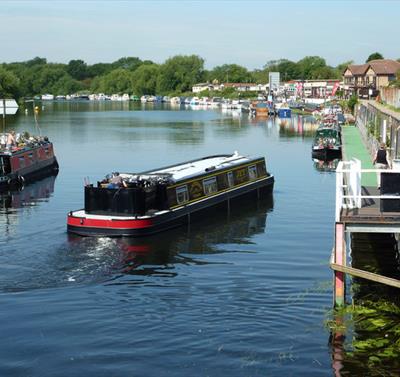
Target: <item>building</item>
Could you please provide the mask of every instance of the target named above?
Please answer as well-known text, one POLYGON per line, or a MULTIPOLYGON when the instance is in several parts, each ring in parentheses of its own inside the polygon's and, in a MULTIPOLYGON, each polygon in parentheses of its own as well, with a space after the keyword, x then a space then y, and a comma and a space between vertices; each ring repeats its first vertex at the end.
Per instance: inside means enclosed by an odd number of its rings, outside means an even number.
POLYGON ((269 87, 270 93, 272 92, 276 94, 279 91, 280 87, 280 73, 278 72, 269 72, 269 87))
POLYGON ((381 87, 385 87, 392 81, 396 79, 396 74, 400 69, 400 62, 388 59, 381 59, 377 60, 373 60, 367 63, 359 65, 348 65, 343 74, 344 87, 345 95, 347 96, 355 94, 362 98, 375 97, 377 96, 381 87))
POLYGON ((334 79, 328 79, 324 80, 320 79, 314 80, 293 80, 286 82, 283 86, 283 90, 287 97, 294 96, 306 98, 317 98, 326 99, 335 95, 337 91, 341 85, 340 80, 334 79))
POLYGON ((239 92, 243 92, 250 91, 259 92, 266 91, 268 86, 267 84, 245 83, 225 83, 217 84, 202 83, 192 86, 192 93, 198 93, 202 91, 207 89, 215 91, 220 91, 226 88, 231 88, 235 89, 235 91, 239 92))
POLYGON ((222 89, 229 88, 233 88, 237 91, 240 92, 253 91, 255 92, 266 91, 267 87, 267 85, 266 84, 246 83, 224 83, 220 84, 218 89, 215 86, 215 90, 224 90, 222 89))
POLYGON ((192 92, 194 93, 198 93, 205 90, 214 90, 214 85, 213 85, 209 83, 201 83, 194 85, 192 88, 192 92))

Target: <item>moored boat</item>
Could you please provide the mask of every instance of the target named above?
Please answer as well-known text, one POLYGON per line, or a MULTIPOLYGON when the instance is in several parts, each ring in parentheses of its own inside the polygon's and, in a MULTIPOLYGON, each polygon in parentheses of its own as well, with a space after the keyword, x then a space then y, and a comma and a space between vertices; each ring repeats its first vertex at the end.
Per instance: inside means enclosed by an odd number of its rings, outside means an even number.
POLYGON ((341 158, 342 149, 341 134, 340 127, 336 124, 328 124, 324 123, 317 130, 314 139, 312 147, 312 157, 320 159, 328 159, 341 158))
POLYGON ((6 134, 1 134, 0 138, 2 141, 0 144, 0 190, 6 190, 10 188, 19 187, 36 179, 53 174, 58 170, 58 163, 54 153, 53 144, 49 141, 47 137, 29 137, 22 135, 17 138, 17 146, 7 149, 5 146, 6 134))
POLYGON ((170 228, 184 224, 190 221, 190 214, 219 204, 241 196, 245 194, 255 193, 259 195, 272 192, 274 181, 274 177, 267 170, 264 157, 252 158, 240 155, 236 152, 230 155, 218 155, 210 156, 140 173, 126 173, 118 174, 123 185, 114 186, 115 179, 110 177, 94 185, 87 184, 84 189, 85 193, 85 204, 84 209, 70 212, 67 217, 67 228, 69 232, 87 236, 139 236, 151 234, 170 228))

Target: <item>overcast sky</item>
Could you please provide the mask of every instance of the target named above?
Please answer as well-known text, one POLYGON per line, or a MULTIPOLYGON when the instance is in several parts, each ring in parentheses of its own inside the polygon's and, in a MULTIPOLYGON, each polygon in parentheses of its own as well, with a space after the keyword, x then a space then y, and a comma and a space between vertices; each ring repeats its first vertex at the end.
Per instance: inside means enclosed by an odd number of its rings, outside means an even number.
POLYGON ((100 1, 91 0, 49 1, 11 1, 1 0, 0 5, 0 62, 24 61, 38 56, 47 58, 49 62, 67 62, 72 59, 82 59, 89 64, 100 62, 111 62, 126 56, 135 56, 161 63, 170 57, 179 54, 196 54, 205 59, 206 68, 227 63, 237 63, 250 69, 261 68, 269 60, 284 58, 296 61, 308 55, 318 55, 324 57, 329 65, 335 65, 351 59, 356 63, 363 63, 369 54, 376 51, 380 52, 387 58, 400 59, 400 1, 360 1, 220 1, 216 0, 188 1, 118 1, 114 0, 100 1))

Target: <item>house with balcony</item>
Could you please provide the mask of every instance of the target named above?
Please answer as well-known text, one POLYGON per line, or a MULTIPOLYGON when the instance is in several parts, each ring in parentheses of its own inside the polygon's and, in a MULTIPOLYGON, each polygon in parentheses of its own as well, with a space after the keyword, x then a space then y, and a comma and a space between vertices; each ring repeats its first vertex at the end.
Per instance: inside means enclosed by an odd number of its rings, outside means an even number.
POLYGON ((343 74, 343 80, 344 84, 343 88, 346 96, 349 96, 355 94, 362 98, 376 97, 379 93, 381 87, 386 87, 392 81, 396 79, 396 74, 400 69, 400 62, 388 59, 380 59, 376 60, 373 60, 367 63, 359 65, 351 65, 347 66, 343 74))

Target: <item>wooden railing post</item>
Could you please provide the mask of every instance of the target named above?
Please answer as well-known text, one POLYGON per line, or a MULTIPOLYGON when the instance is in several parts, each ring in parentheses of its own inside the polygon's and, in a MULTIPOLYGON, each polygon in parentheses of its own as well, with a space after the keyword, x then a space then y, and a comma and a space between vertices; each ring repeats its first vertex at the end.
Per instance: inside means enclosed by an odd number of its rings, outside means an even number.
POLYGON ((335 221, 338 222, 340 221, 340 214, 343 204, 343 191, 342 193, 343 187, 343 171, 342 173, 343 167, 343 163, 344 162, 340 161, 336 170, 336 198, 335 203, 335 221))
MULTIPOLYGON (((341 266, 346 266, 346 249, 344 227, 343 223, 336 222, 335 227, 335 246, 334 253, 335 263, 341 266)), ((345 273, 338 271, 334 271, 334 306, 343 306, 345 302, 345 273)))

